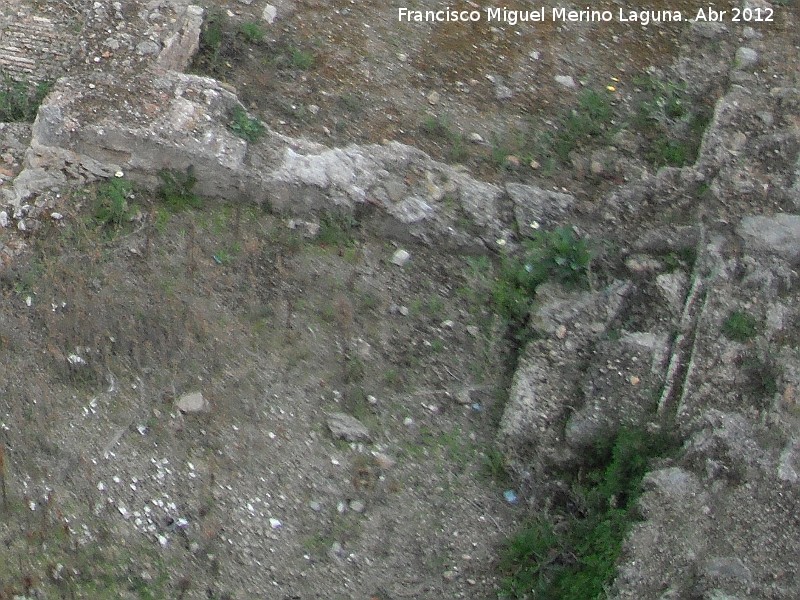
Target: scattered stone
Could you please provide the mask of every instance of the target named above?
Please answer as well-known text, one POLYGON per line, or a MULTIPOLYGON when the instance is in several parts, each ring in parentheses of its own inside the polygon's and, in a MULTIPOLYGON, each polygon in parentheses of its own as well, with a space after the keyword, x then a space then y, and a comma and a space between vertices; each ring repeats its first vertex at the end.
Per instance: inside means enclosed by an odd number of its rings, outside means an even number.
POLYGON ((282 525, 281 521, 275 518, 271 518, 269 519, 270 527, 273 529, 279 529, 283 526, 282 525))
POLYGON ((443 573, 443 577, 445 581, 452 582, 456 580, 458 576, 458 572, 454 570, 448 570, 443 573))
POLYGON ((398 266, 402 267, 406 265, 409 261, 411 257, 410 253, 403 249, 396 250, 391 259, 391 263, 398 266))
POLYGON ((476 144, 480 144, 484 143, 484 139, 481 135, 476 132, 471 132, 468 137, 469 141, 476 144))
POLYGON ((7 227, 9 223, 9 219, 8 214, 6 211, 0 211, 0 227, 4 227, 3 228, 7 227))
POLYGON ((470 325, 466 327, 466 329, 467 333, 471 336, 477 338, 479 335, 480 331, 478 327, 474 325, 470 325))
POLYGON ((299 230, 302 232, 302 236, 306 238, 313 238, 317 236, 320 230, 320 226, 319 222, 313 221, 307 221, 296 219, 290 219, 287 223, 287 228, 294 230, 299 230))
POLYGON ((328 414, 327 425, 333 436, 338 439, 342 439, 349 442, 368 442, 371 438, 368 430, 359 420, 347 414, 338 412, 328 414))
POLYGON ((657 271, 663 268, 662 264, 658 259, 644 255, 633 255, 625 260, 625 266, 632 274, 645 274, 657 271))
POLYGON ((53 220, 59 221, 63 219, 63 214, 62 214, 58 212, 54 212, 50 215, 53 220))
MULTIPOLYGON (((72 366, 76 367, 80 366, 84 366, 88 364, 86 360, 79 355, 72 353, 67 358, 67 362, 72 366)), ((30 306, 30 304, 27 305, 30 306)))
POLYGON ((753 69, 758 63, 758 53, 753 49, 745 47, 740 47, 737 51, 735 61, 736 68, 743 70, 753 69))
POLYGON ((210 404, 203 396, 201 392, 190 392, 179 397, 175 404, 176 407, 180 412, 188 414, 205 413, 209 412, 211 408, 210 404))
POLYGON ((505 157, 505 162, 506 166, 510 168, 515 169, 519 168, 521 161, 517 156, 513 155, 509 155, 505 157))
POLYGON ((428 94, 427 99, 428 103, 432 105, 435 105, 439 103, 440 99, 440 95, 437 91, 433 91, 428 94))
POLYGON ((384 470, 388 470, 395 466, 396 462, 393 458, 384 453, 378 452, 374 452, 373 456, 376 465, 380 468, 384 470))
POLYGON ((313 500, 309 502, 309 508, 315 512, 319 512, 322 510, 322 506, 320 502, 318 501, 313 500))
POLYGON ((800 245, 798 241, 800 237, 800 215, 780 213, 770 217, 766 216, 754 216, 746 217, 742 220, 738 230, 739 235, 744 239, 746 247, 751 251, 761 250, 776 254, 791 263, 800 262, 800 245))
POLYGON ((682 310, 689 284, 689 277, 682 271, 673 271, 673 272, 659 274, 656 278, 656 285, 674 314, 679 314, 682 310))
POLYGON ((277 16, 277 8, 271 4, 267 4, 264 9, 262 13, 262 18, 265 22, 269 24, 273 24, 277 16))
POLYGON ((512 89, 505 85, 498 85, 495 89, 495 98, 498 100, 505 100, 510 99, 513 95, 512 89))
POLYGON ((328 552, 330 558, 334 560, 338 560, 344 557, 344 550, 341 543, 337 541, 332 543, 328 552))
POLYGON ((364 502, 360 500, 354 499, 349 501, 349 507, 352 511, 360 514, 364 512, 366 508, 366 506, 364 502))
POLYGON ((571 76, 559 75, 555 77, 555 81, 559 84, 565 87, 570 88, 575 88, 576 84, 574 80, 571 76))

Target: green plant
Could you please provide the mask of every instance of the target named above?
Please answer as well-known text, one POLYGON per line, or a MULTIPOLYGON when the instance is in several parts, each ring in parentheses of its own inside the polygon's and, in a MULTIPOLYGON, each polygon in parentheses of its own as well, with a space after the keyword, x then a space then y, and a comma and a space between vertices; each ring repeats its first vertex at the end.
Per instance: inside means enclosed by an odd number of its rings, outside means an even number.
POLYGON ((419 126, 420 131, 429 138, 443 142, 449 145, 446 151, 447 160, 451 162, 460 162, 467 158, 469 153, 463 136, 452 128, 448 120, 444 118, 428 114, 419 126))
POLYGON ((98 225, 118 230, 130 217, 133 211, 128 202, 133 193, 133 185, 129 180, 122 178, 113 178, 100 185, 97 189, 93 217, 98 225))
POLYGON ((630 123, 636 131, 645 138, 649 146, 645 153, 646 159, 656 167, 669 166, 683 166, 695 160, 703 133, 711 118, 711 112, 707 106, 693 102, 688 95, 684 84, 672 82, 647 75, 642 77, 636 77, 633 81, 636 86, 635 97, 635 111, 630 123))
POLYGON ((189 165, 185 172, 168 169, 163 169, 158 172, 158 176, 161 182, 158 192, 162 200, 169 210, 173 212, 179 212, 191 208, 201 208, 202 200, 199 195, 194 192, 194 188, 197 182, 193 165, 189 165))
POLYGON ((667 272, 673 272, 680 269, 691 271, 693 268, 696 261, 696 250, 690 246, 676 251, 669 252, 663 259, 665 268, 667 272))
POLYGON ((241 252, 241 246, 237 243, 233 243, 220 249, 212 255, 214 261, 223 266, 228 266, 232 264, 236 256, 238 256, 241 252))
POLYGON ((641 482, 653 458, 668 455, 675 447, 674 440, 667 436, 634 429, 622 429, 613 438, 598 446, 589 469, 571 483, 573 511, 558 515, 558 528, 555 519, 540 518, 530 522, 510 538, 500 566, 506 575, 502 585, 506 597, 581 600, 601 598, 615 574, 615 567, 623 541, 632 524, 638 520, 636 504, 641 493, 641 482))
POLYGON ((229 123, 229 128, 239 137, 249 142, 254 143, 264 135, 266 131, 264 124, 258 119, 254 117, 250 117, 243 107, 236 105, 232 110, 229 123))
POLYGON ((552 149, 556 156, 563 162, 568 162, 570 153, 575 149, 608 132, 613 116, 610 99, 607 93, 591 90, 587 90, 581 94, 577 108, 570 112, 566 117, 562 118, 557 131, 552 140, 552 149))
POLYGON ((510 478, 507 470, 505 457, 501 451, 494 447, 490 447, 484 454, 482 458, 482 472, 487 478, 499 485, 503 485, 507 484, 510 478))
POLYGON ((398 370, 393 368, 389 368, 384 372, 383 379, 384 382, 387 387, 395 389, 400 389, 402 386, 402 378, 398 370))
POLYGON ((256 44, 262 42, 265 37, 265 32, 258 22, 246 22, 239 26, 239 32, 249 44, 256 44))
POLYGON ((741 311, 732 311, 722 325, 722 332, 724 336, 733 341, 744 343, 756 336, 758 323, 757 319, 751 314, 741 311))
POLYGON ((52 82, 42 82, 32 85, 25 81, 16 80, 4 73, 0 90, 0 122, 32 122, 35 118, 41 103, 52 87, 52 82))
POLYGON ((356 357, 346 357, 344 364, 344 379, 345 383, 357 383, 363 380, 366 373, 366 366, 360 358, 356 357))
POLYGON ((206 13, 201 31, 198 52, 195 63, 207 70, 212 74, 219 75, 223 65, 223 55, 226 44, 226 31, 228 23, 225 13, 219 9, 209 9, 206 13))
POLYGON ((469 155, 469 153, 463 137, 461 134, 455 133, 450 138, 451 145, 447 153, 447 159, 451 162, 463 162, 469 155))
POLYGON ((443 138, 448 139, 452 134, 451 128, 446 119, 432 115, 428 115, 420 125, 420 130, 426 135, 433 138, 443 138))
POLYGON ((665 138, 660 138, 654 141, 650 149, 647 153, 647 158, 655 167, 668 166, 674 166, 678 167, 687 165, 691 162, 693 153, 691 149, 686 142, 678 140, 672 140, 665 138))
POLYGON ((346 111, 355 115, 363 113, 365 107, 363 98, 355 94, 347 93, 338 97, 336 103, 339 107, 346 111))
POLYGON ((588 280, 588 272, 591 256, 586 240, 577 237, 571 227, 564 226, 550 231, 537 231, 531 239, 525 241, 523 254, 521 258, 508 255, 504 256, 501 264, 500 277, 496 280, 493 291, 493 297, 496 310, 506 321, 520 323, 525 320, 536 291, 537 287, 546 281, 553 280, 566 285, 575 286, 585 285, 588 280))
POLYGON ((780 375, 778 368, 775 364, 769 357, 763 358, 755 354, 750 353, 743 358, 741 364, 741 368, 745 378, 745 389, 750 392, 755 400, 771 400, 778 391, 778 379, 780 375))
POLYGON ((290 63, 292 67, 301 70, 309 70, 315 65, 315 58, 313 53, 296 48, 292 48, 290 51, 290 63))
POLYGON ((342 212, 324 214, 320 220, 320 229, 316 239, 318 243, 324 246, 335 246, 340 248, 349 246, 353 244, 355 240, 354 235, 359 223, 352 214, 342 212))

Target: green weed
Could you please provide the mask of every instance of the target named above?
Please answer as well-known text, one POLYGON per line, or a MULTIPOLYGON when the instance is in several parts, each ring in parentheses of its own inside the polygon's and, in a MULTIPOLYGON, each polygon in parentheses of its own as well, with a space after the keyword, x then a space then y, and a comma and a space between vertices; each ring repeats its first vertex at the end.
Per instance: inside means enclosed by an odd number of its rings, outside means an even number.
POLYGON ((225 63, 224 56, 227 44, 226 33, 228 22, 225 13, 219 9, 209 9, 206 13, 201 32, 198 52, 194 65, 201 67, 212 75, 221 76, 225 63))
POLYGON ((693 153, 692 150, 686 142, 678 140, 672 140, 665 138, 660 138, 655 140, 646 155, 649 161, 654 167, 671 166, 679 167, 687 165, 691 162, 693 153))
POLYGON ((682 166, 692 163, 696 157, 703 133, 711 118, 711 110, 700 104, 693 103, 686 91, 685 85, 648 76, 634 78, 634 83, 637 87, 637 106, 630 123, 634 129, 646 139, 649 146, 645 155, 648 161, 656 167, 669 166, 682 166))
POLYGON ((722 332, 724 336, 733 341, 744 343, 756 336, 758 323, 757 319, 750 314, 742 311, 733 311, 722 324, 722 332))
POLYGON ((397 369, 389 368, 384 372, 383 379, 385 385, 389 388, 395 389, 399 390, 402 386, 402 377, 397 369))
POLYGON ((462 162, 468 157, 469 153, 463 135, 454 130, 447 119, 432 115, 428 115, 422 122, 419 127, 420 131, 429 138, 439 141, 448 146, 446 153, 447 160, 451 162, 462 162))
POLYGON ((754 400, 768 401, 772 399, 778 390, 778 381, 780 374, 778 368, 772 360, 768 357, 764 358, 754 354, 749 354, 742 359, 741 368, 745 378, 745 388, 752 396, 754 400))
POLYGON ((531 239, 524 241, 523 257, 504 256, 501 264, 500 275, 494 285, 493 296, 496 312, 509 323, 520 323, 525 320, 538 285, 550 280, 571 286, 585 285, 588 280, 588 272, 591 256, 586 240, 577 237, 572 228, 565 226, 549 231, 537 231, 531 239))
POLYGON ((99 186, 96 193, 96 198, 93 213, 93 219, 99 226, 117 230, 127 222, 133 213, 133 209, 128 202, 133 193, 133 185, 129 180, 122 178, 112 178, 99 186))
POLYGON ((31 84, 26 81, 16 80, 4 73, 0 87, 0 122, 33 122, 42 102, 52 87, 52 82, 42 82, 35 84, 31 84))
POLYGON ((421 132, 432 138, 443 138, 447 139, 452 135, 452 131, 450 125, 445 119, 432 115, 428 115, 420 125, 421 132))
POLYGON ((641 482, 653 458, 670 454, 675 443, 666 436, 650 434, 640 430, 621 430, 610 442, 597 448, 596 460, 583 475, 572 484, 574 510, 559 516, 560 525, 555 528, 555 520, 540 518, 532 521, 510 539, 501 562, 501 569, 506 575, 503 585, 504 596, 514 598, 541 598, 565 600, 586 600, 604 597, 604 591, 614 578, 616 565, 623 541, 632 524, 638 520, 635 506, 641 493, 641 482))
POLYGON ((292 48, 290 51, 290 63, 293 68, 306 71, 312 69, 315 63, 315 58, 313 53, 297 48, 292 48))
POLYGON ((355 233, 358 226, 358 222, 353 215, 344 212, 340 213, 330 213, 323 215, 320 221, 320 229, 316 239, 319 244, 325 246, 333 246, 341 248, 351 246, 355 240, 355 233))
POLYGON ((245 22, 239 26, 239 33, 245 40, 247 42, 251 44, 257 44, 262 42, 266 35, 262 27, 256 22, 245 22))
POLYGON ((363 97, 348 93, 349 94, 344 94, 338 97, 336 103, 340 108, 355 115, 363 113, 365 108, 363 97))
POLYGON ((558 129, 552 140, 552 149, 556 156, 563 162, 569 162, 569 156, 572 151, 605 134, 609 131, 613 115, 610 98, 607 93, 592 90, 588 90, 580 95, 578 107, 562 119, 558 129))
POLYGON ((194 168, 191 164, 184 172, 167 169, 163 169, 158 172, 158 176, 161 181, 158 193, 164 203, 169 210, 175 213, 191 208, 201 208, 203 199, 193 191, 197 181, 194 168))
POLYGON ((233 133, 251 143, 258 141, 266 132, 264 124, 258 119, 254 117, 250 117, 245 109, 238 105, 233 108, 230 116, 229 127, 233 133))
POLYGON ((482 458, 482 472, 486 478, 501 486, 507 484, 510 478, 509 474, 506 468, 506 461, 502 452, 496 448, 492 447, 485 452, 482 458))

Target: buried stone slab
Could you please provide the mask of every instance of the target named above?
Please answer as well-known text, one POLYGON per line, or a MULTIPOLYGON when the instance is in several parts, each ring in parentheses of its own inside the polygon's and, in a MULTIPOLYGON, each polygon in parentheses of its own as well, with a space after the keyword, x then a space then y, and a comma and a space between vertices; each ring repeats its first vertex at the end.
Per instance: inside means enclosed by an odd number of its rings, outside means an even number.
POLYGON ((335 439, 341 439, 350 442, 369 442, 371 438, 369 431, 359 420, 345 413, 337 412, 328 415, 327 421, 327 425, 335 439))
POLYGON ((211 409, 211 406, 209 400, 205 399, 201 392, 191 392, 183 395, 178 398, 175 404, 176 408, 183 413, 188 414, 208 413, 211 409))
POLYGON ((655 413, 657 394, 661 388, 669 354, 668 336, 649 333, 634 333, 625 335, 619 340, 600 343, 596 349, 593 360, 583 385, 584 405, 570 416, 565 428, 565 438, 568 445, 577 451, 587 450, 612 437, 620 427, 641 427, 655 413))
POLYGON ((776 255, 793 264, 800 262, 800 215, 788 214, 781 213, 770 217, 764 216, 753 216, 745 217, 739 225, 738 232, 743 239, 748 250, 752 252, 763 252, 776 255))
POLYGON ((514 183, 507 183, 506 190, 513 203, 514 215, 518 229, 523 235, 531 235, 540 228, 549 229, 564 223, 567 219, 570 210, 577 200, 572 195, 543 189, 539 187, 514 183))

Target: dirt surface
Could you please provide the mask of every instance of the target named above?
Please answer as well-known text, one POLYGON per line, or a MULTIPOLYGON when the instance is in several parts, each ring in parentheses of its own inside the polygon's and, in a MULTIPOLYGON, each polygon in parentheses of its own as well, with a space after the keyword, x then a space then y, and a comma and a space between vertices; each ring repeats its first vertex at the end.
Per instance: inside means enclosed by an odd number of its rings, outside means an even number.
POLYGON ((435 257, 418 248, 405 268, 389 263, 395 248, 357 233, 326 245, 305 241, 282 221, 248 209, 238 216, 229 205, 164 219, 164 233, 136 230, 113 242, 104 242, 75 207, 91 202, 69 197, 72 225, 49 227, 37 235, 29 265, 4 273, 3 351, 6 356, 4 435, 15 518, 3 528, 9 556, 20 555, 22 563, 6 562, 2 580, 12 583, 30 576, 44 590, 72 589, 81 597, 144 597, 139 586, 158 597, 175 597, 176 586, 188 585, 187 597, 416 597, 493 595, 495 549, 512 527, 514 512, 487 467, 504 373, 497 332, 479 299, 480 287, 463 257, 435 257), (369 429, 369 439, 351 443, 332 438, 326 416, 339 411, 355 416, 369 429), (210 413, 182 415, 175 404, 182 394, 199 390, 211 405, 210 413), (51 577, 48 562, 64 564, 63 579, 51 577), (34 553, 24 535, 52 546, 34 553))
MULTIPOLYGON (((123 223, 98 225, 96 206, 109 191, 102 185, 44 195, 38 204, 67 218, 44 218, 38 231, 0 230, 3 246, 15 251, 0 274, 0 362, 0 419, 4 444, 5 516, 0 529, 0 596, 104 598, 496 598, 501 584, 497 561, 504 543, 526 515, 523 503, 509 504, 503 492, 516 490, 493 443, 509 382, 512 347, 489 307, 490 279, 497 273, 489 258, 446 254, 435 246, 407 245, 411 260, 402 267, 391 262, 399 246, 371 234, 370 224, 334 214, 305 224, 249 207, 209 202, 202 207, 171 215, 149 192, 136 191, 123 223), (355 417, 369 432, 357 441, 338 440, 328 425, 334 412, 355 417), (177 408, 186 394, 201 392, 209 408, 194 414, 177 408)), ((693 54, 688 23, 639 26, 618 24, 403 24, 396 21, 398 3, 278 2, 275 23, 263 22, 264 2, 218 2, 230 43, 213 64, 201 58, 193 67, 233 85, 248 108, 274 130, 335 146, 384 139, 404 141, 494 182, 523 181, 576 194, 575 221, 582 230, 624 246, 627 236, 654 222, 691 220, 702 184, 690 186, 684 206, 643 205, 634 220, 606 212, 600 200, 612 189, 655 167, 643 158, 647 134, 639 132, 611 158, 590 149, 549 164, 528 137, 531 131, 555 132, 586 89, 608 90, 614 118, 624 122, 641 102, 644 75, 681 80, 676 58, 693 54), (264 37, 242 33, 246 23, 257 23, 264 37), (573 77, 575 88, 556 82, 555 76, 573 77)), ((727 76, 686 74, 687 99, 709 108, 729 83, 727 76)), ((84 70, 125 62, 124 51, 103 50, 95 64, 90 48, 102 46, 103 28, 85 29, 90 50, 75 50, 84 70)), ((797 84, 797 62, 767 56, 760 78, 797 84)), ((25 129, 4 129, 9 178, 23 160, 25 129)), ((754 211, 751 205, 710 201, 705 207, 722 220, 754 211)), ((791 40, 791 27, 780 13, 778 23, 754 25, 756 34, 791 40)), ((722 40, 717 58, 729 66, 736 47, 722 40)), ((63 16, 81 32, 80 6, 63 16)), ((662 7, 693 13, 699 3, 686 2, 662 7)))

